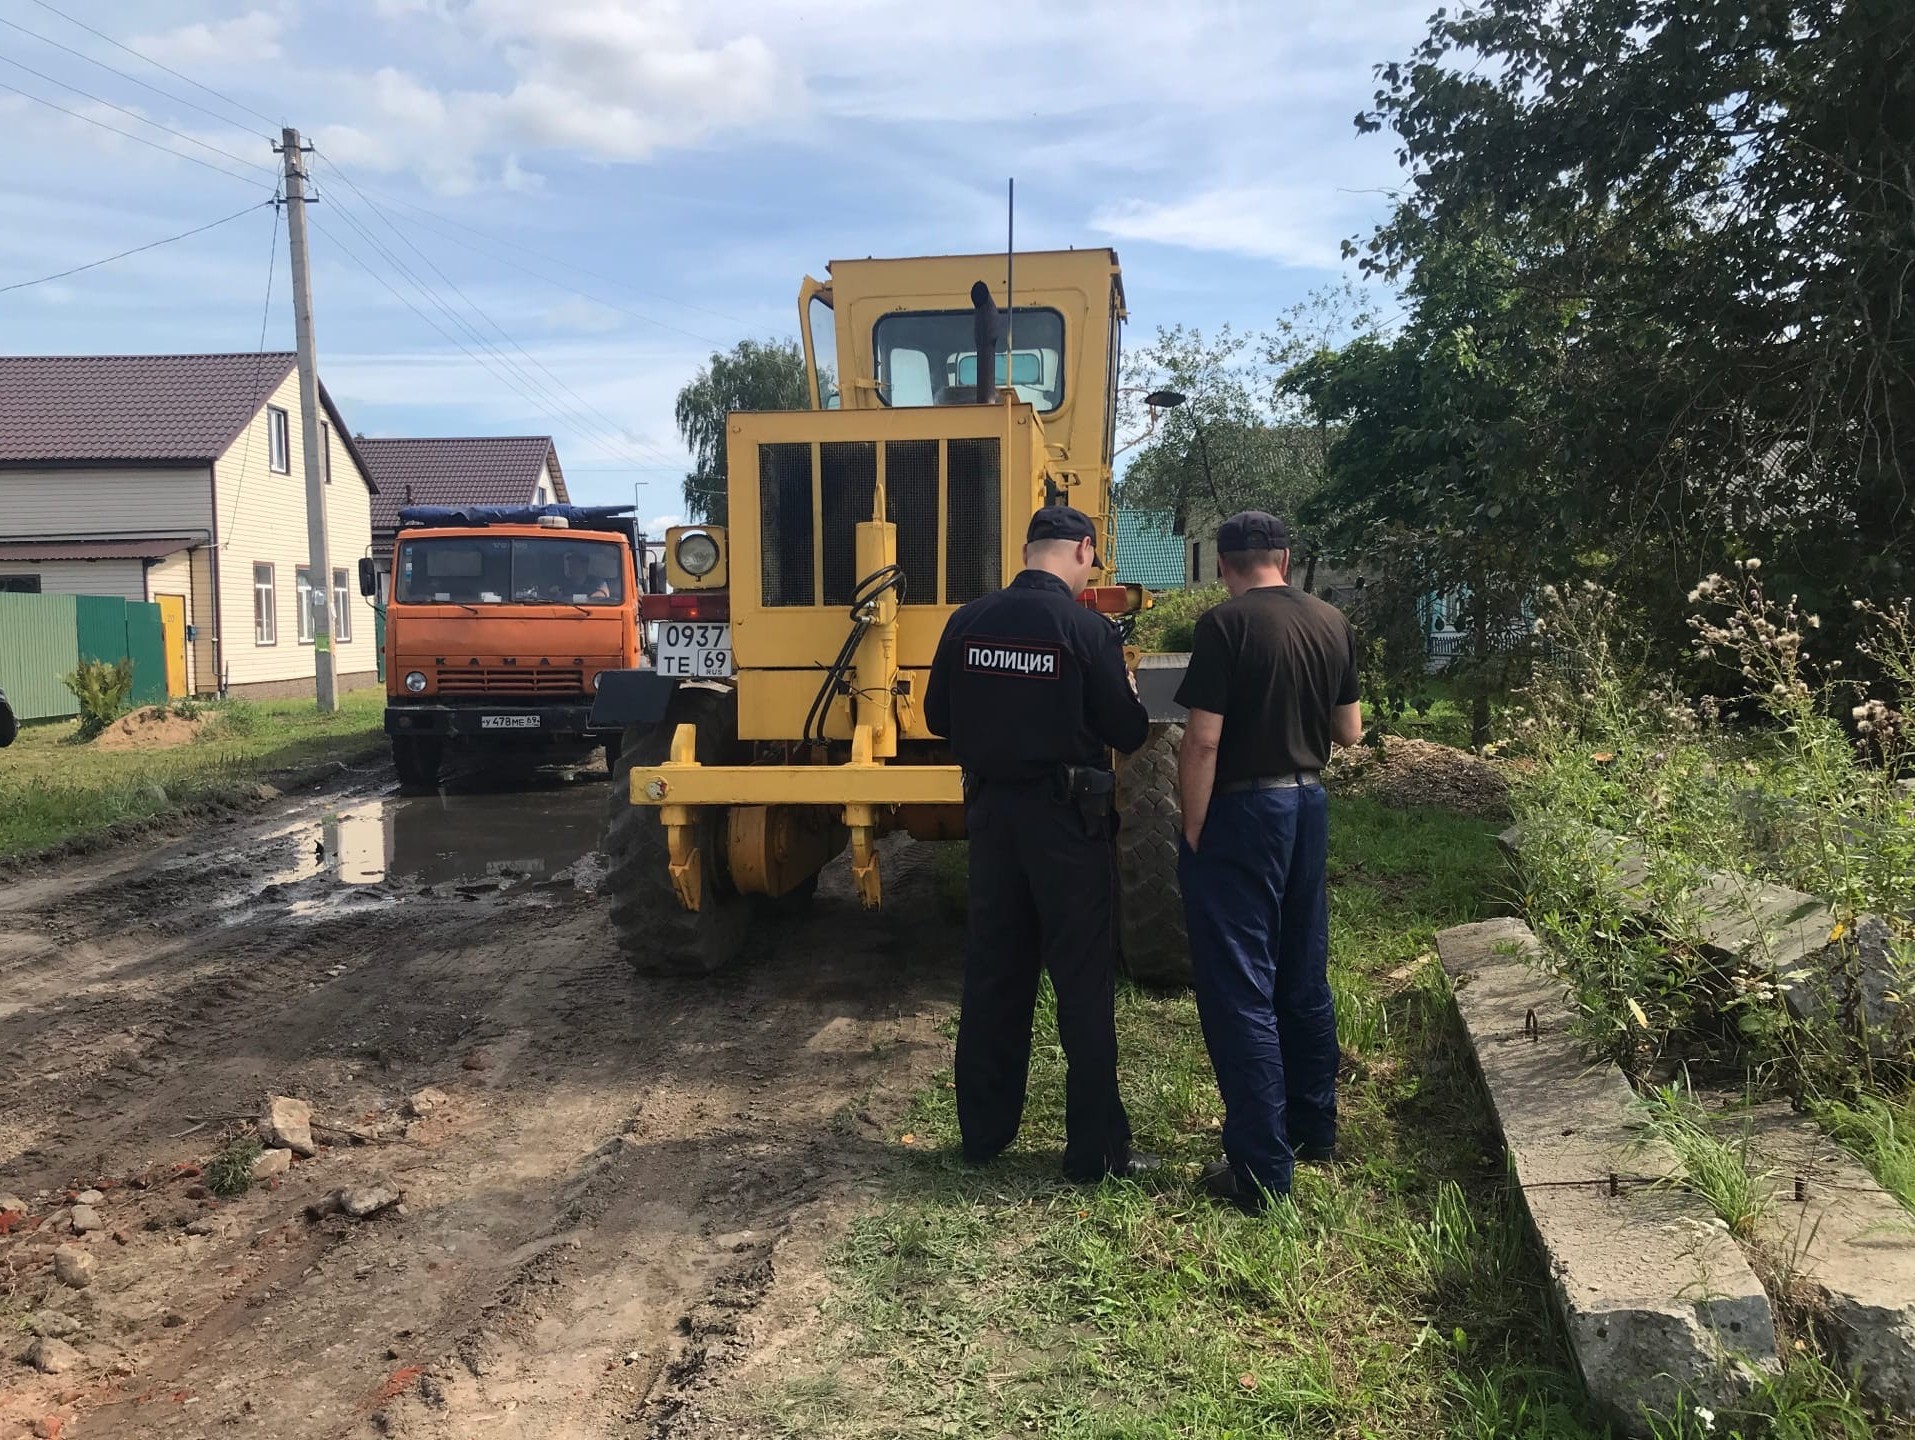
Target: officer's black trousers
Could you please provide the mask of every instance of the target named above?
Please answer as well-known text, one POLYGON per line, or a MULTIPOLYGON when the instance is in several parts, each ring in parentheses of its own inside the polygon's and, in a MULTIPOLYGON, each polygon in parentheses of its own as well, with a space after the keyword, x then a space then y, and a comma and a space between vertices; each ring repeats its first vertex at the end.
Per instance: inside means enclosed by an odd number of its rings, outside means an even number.
POLYGON ((1129 1156, 1130 1126, 1118 1091, 1114 1024, 1116 868, 1109 817, 1087 819, 1079 808, 1057 798, 1048 781, 1019 784, 986 783, 974 793, 965 810, 969 837, 968 934, 956 1063, 956 1099, 965 1155, 974 1162, 989 1159, 1010 1145, 1017 1133, 1025 1099, 1033 1017, 1041 971, 1049 971, 1056 996, 1058 1034, 1067 1059, 1065 1174, 1087 1181, 1122 1168, 1129 1156))

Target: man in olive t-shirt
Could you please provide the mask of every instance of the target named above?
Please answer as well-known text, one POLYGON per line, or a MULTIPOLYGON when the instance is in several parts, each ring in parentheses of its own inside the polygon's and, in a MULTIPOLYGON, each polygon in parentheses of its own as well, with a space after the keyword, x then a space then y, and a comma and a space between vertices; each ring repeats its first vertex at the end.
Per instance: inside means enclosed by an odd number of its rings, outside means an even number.
POLYGON ((1289 1191, 1295 1161, 1334 1158, 1336 1133, 1337 1028, 1328 980, 1327 805, 1319 774, 1336 744, 1353 745, 1361 736, 1355 634, 1341 611, 1287 584, 1291 544, 1283 521, 1263 512, 1243 512, 1224 522, 1216 535, 1220 570, 1231 597, 1197 621, 1188 671, 1176 697, 1189 713, 1178 766, 1184 830, 1179 869, 1200 1019, 1226 1111, 1222 1137, 1226 1158, 1205 1171, 1210 1191, 1253 1211, 1289 1191))

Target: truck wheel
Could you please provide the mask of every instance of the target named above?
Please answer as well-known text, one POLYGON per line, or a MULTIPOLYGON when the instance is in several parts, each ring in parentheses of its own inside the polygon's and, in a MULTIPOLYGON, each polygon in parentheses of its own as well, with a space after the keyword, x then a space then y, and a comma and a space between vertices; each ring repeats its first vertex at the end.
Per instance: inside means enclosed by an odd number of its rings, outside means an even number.
POLYGON ((443 751, 443 742, 437 739, 412 736, 393 736, 392 741, 392 756, 402 795, 422 795, 436 792, 443 751))
POLYGON ((658 726, 626 731, 613 772, 606 844, 611 915, 621 950, 635 971, 643 975, 701 975, 720 969, 742 950, 754 910, 752 899, 732 889, 723 846, 724 813, 716 808, 703 811, 696 827, 703 881, 702 908, 694 913, 682 908, 669 878, 667 835, 654 808, 630 804, 629 772, 668 761, 673 735, 681 723, 697 726, 697 758, 704 764, 734 763, 739 757, 735 693, 680 686, 658 726))
POLYGON ((1172 989, 1189 986, 1192 975, 1177 869, 1181 817, 1176 788, 1178 754, 1184 729, 1181 724, 1152 725, 1150 737, 1141 749, 1119 762, 1117 791, 1120 819, 1118 838, 1120 963, 1127 976, 1141 984, 1172 989))
POLYGON ((599 737, 604 751, 607 773, 615 775, 618 771, 618 761, 623 740, 623 734, 612 734, 599 737))

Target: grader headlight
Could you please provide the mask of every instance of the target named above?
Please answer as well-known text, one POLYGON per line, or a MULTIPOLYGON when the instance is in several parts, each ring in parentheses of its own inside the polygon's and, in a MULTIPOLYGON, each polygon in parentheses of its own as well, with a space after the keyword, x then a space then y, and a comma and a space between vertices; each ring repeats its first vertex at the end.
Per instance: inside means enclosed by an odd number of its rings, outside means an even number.
POLYGON ((723 527, 706 525, 669 528, 666 539, 667 581, 673 590, 711 590, 725 588, 728 578, 726 532, 723 527))

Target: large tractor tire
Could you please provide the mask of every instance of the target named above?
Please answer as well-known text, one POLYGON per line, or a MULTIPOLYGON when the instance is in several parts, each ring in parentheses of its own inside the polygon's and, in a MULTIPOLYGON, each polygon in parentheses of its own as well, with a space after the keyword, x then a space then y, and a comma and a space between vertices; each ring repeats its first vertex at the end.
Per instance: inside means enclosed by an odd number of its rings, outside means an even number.
POLYGON ((402 795, 425 795, 437 792, 444 747, 440 739, 414 736, 394 735, 391 742, 393 761, 402 795))
POLYGON ((1134 754, 1120 761, 1117 785, 1120 825, 1117 837, 1121 963, 1126 974, 1140 984, 1165 988, 1188 987, 1192 974, 1178 876, 1178 855, 1181 815, 1177 797, 1177 763, 1184 727, 1180 724, 1152 725, 1149 740, 1134 754))
POLYGON ((643 975, 704 975, 723 967, 742 951, 755 909, 753 897, 739 894, 732 886, 725 860, 722 811, 703 811, 696 827, 703 882, 701 909, 693 913, 681 907, 669 877, 667 836, 655 808, 630 804, 629 772, 668 761, 674 733, 682 723, 697 726, 697 759, 704 764, 731 764, 739 761, 735 692, 680 686, 658 726, 626 731, 613 769, 606 846, 611 914, 621 950, 635 971, 643 975))

